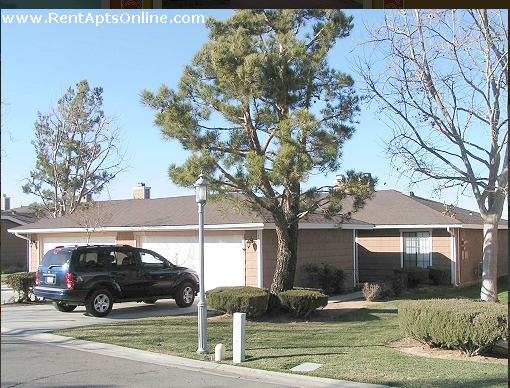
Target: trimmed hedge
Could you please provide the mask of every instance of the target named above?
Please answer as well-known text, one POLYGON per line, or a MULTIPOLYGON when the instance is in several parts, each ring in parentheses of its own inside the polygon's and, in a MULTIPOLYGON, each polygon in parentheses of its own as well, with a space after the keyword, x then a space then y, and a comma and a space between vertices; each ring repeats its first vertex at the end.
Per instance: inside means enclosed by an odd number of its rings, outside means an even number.
POLYGON ((432 347, 440 347, 450 349, 456 349, 470 356, 477 355, 483 351, 492 347, 498 340, 507 338, 508 322, 508 310, 505 304, 476 301, 465 299, 431 299, 427 300, 406 301, 401 303, 398 310, 399 323, 404 335, 426 343, 432 347))
POLYGON ((235 287, 219 287, 205 292, 208 305, 217 310, 230 314, 237 312, 246 313, 247 318, 254 318, 263 314, 266 312, 268 306, 269 292, 267 289, 247 286, 239 286, 235 287))
POLYGON ((406 268, 395 269, 393 273, 403 273, 407 274, 407 287, 410 288, 417 287, 418 283, 419 284, 429 283, 430 272, 429 268, 417 267, 404 267, 406 268))
POLYGON ((429 278, 435 286, 436 285, 447 285, 451 284, 450 273, 450 271, 435 267, 428 267, 429 271, 429 278))
MULTIPOLYGON (((11 287, 14 291, 18 293, 18 302, 27 302, 31 301, 31 297, 29 296, 33 294, 33 288, 35 285, 35 272, 19 272, 8 275, 5 281, 7 285, 11 287)), ((34 296, 36 301, 38 299, 34 296)))
POLYGON ((328 296, 322 292, 308 289, 294 289, 281 292, 277 295, 283 307, 291 311, 296 317, 303 318, 309 317, 315 310, 326 306, 328 302, 328 296))
POLYGON ((333 266, 323 262, 320 266, 316 264, 309 263, 301 266, 300 270, 306 274, 306 287, 318 287, 325 291, 323 292, 328 295, 335 294, 341 294, 344 290, 345 275, 343 270, 336 268, 333 266))

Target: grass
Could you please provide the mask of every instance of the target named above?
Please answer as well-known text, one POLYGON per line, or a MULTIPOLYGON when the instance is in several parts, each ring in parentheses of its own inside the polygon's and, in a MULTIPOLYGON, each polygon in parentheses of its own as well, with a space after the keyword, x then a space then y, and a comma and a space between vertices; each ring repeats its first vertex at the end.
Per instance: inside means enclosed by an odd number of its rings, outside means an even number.
MULTIPOLYGON (((246 360, 241 366, 266 370, 291 373, 289 369, 304 362, 311 362, 323 364, 321 368, 306 375, 409 388, 434 388, 439 386, 445 388, 508 387, 508 365, 502 364, 428 358, 407 355, 389 347, 389 343, 401 339, 397 315, 400 299, 373 305, 369 308, 358 310, 334 319, 323 319, 319 317, 309 320, 263 320, 246 322, 246 360)), ((112 344, 205 361, 205 356, 196 354, 197 340, 197 322, 195 317, 167 317, 136 319, 126 322, 56 331, 56 334, 92 341, 112 344)), ((232 318, 208 318, 208 348, 212 354, 216 344, 223 343, 227 348, 225 364, 232 364, 232 318)), ((457 290, 450 287, 433 288, 411 295, 417 298, 454 297, 478 298, 477 286, 457 290)), ((502 302, 508 302, 508 284, 506 278, 499 281, 499 297, 502 302)))

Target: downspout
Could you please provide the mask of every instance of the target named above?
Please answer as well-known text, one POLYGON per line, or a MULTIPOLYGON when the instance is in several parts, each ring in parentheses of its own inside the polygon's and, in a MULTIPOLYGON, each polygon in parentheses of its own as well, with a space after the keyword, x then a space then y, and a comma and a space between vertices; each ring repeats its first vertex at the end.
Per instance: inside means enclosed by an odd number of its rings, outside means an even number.
POLYGON ((357 234, 357 230, 353 228, 353 244, 354 252, 353 273, 353 287, 355 290, 358 284, 358 273, 357 275, 358 269, 358 251, 357 234))
POLYGON ((14 232, 14 235, 17 237, 21 238, 30 242, 31 242, 30 238, 26 236, 20 235, 19 232, 14 232))
POLYGON ((257 251, 257 256, 258 278, 257 280, 258 284, 258 288, 262 288, 264 287, 263 282, 263 256, 262 252, 263 238, 263 230, 257 230, 257 239, 259 243, 259 245, 257 251))
POLYGON ((458 259, 457 242, 458 236, 454 233, 452 228, 451 227, 447 227, 447 231, 452 237, 453 245, 452 243, 451 250, 452 262, 451 267, 453 282, 455 286, 459 285, 460 281, 458 280, 460 276, 460 262, 458 259))

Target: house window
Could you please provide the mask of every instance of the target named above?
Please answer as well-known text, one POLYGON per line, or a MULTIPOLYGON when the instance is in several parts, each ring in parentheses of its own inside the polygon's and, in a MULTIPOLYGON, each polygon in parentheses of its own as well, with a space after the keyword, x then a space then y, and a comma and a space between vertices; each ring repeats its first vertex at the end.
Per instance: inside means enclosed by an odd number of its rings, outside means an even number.
POLYGON ((430 232, 427 231, 423 232, 403 232, 403 267, 426 267, 430 266, 431 247, 430 246, 430 232))

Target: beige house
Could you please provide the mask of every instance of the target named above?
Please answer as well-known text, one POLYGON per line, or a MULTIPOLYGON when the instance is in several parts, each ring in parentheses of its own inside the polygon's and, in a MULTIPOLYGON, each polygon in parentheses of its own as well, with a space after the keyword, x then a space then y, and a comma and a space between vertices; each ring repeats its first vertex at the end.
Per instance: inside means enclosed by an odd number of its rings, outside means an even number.
MULTIPOLYGON (((450 271, 451 284, 460 285, 467 285, 481 281, 481 267, 483 247, 483 226, 480 214, 475 212, 442 204, 438 202, 414 196, 413 192, 403 193, 392 190, 385 190, 377 193, 367 206, 354 216, 359 220, 373 223, 373 230, 361 230, 357 232, 356 254, 358 266, 359 282, 382 280, 395 269, 410 266, 424 267, 432 266, 450 271)), ((508 275, 508 220, 501 220, 498 233, 498 276, 508 275)))
MULTIPOLYGON (((299 269, 305 263, 326 263, 343 270, 347 278, 346 287, 353 288, 363 281, 377 281, 397 268, 410 265, 442 267, 451 271, 452 284, 465 284, 476 279, 474 271, 480 260, 482 235, 479 216, 473 216, 473 222, 468 224, 461 219, 461 209, 457 209, 457 219, 441 213, 442 204, 390 190, 378 192, 373 200, 350 221, 337 228, 335 220, 326 221, 316 215, 300 222, 296 285, 302 285, 304 275, 299 269)), ((8 231, 31 241, 29 271, 35 271, 45 251, 60 245, 107 244, 126 244, 151 249, 160 253, 176 264, 198 269, 198 209, 194 196, 150 199, 150 188, 144 186, 133 189, 133 199, 92 202, 88 211, 54 219, 45 219, 29 225, 12 228, 8 231)), ((275 270, 277 243, 274 224, 269 216, 238 214, 226 203, 208 201, 205 207, 204 249, 205 255, 205 288, 245 285, 269 288, 275 270)), ((502 223, 500 275, 506 274, 508 265, 506 223, 502 223)))

